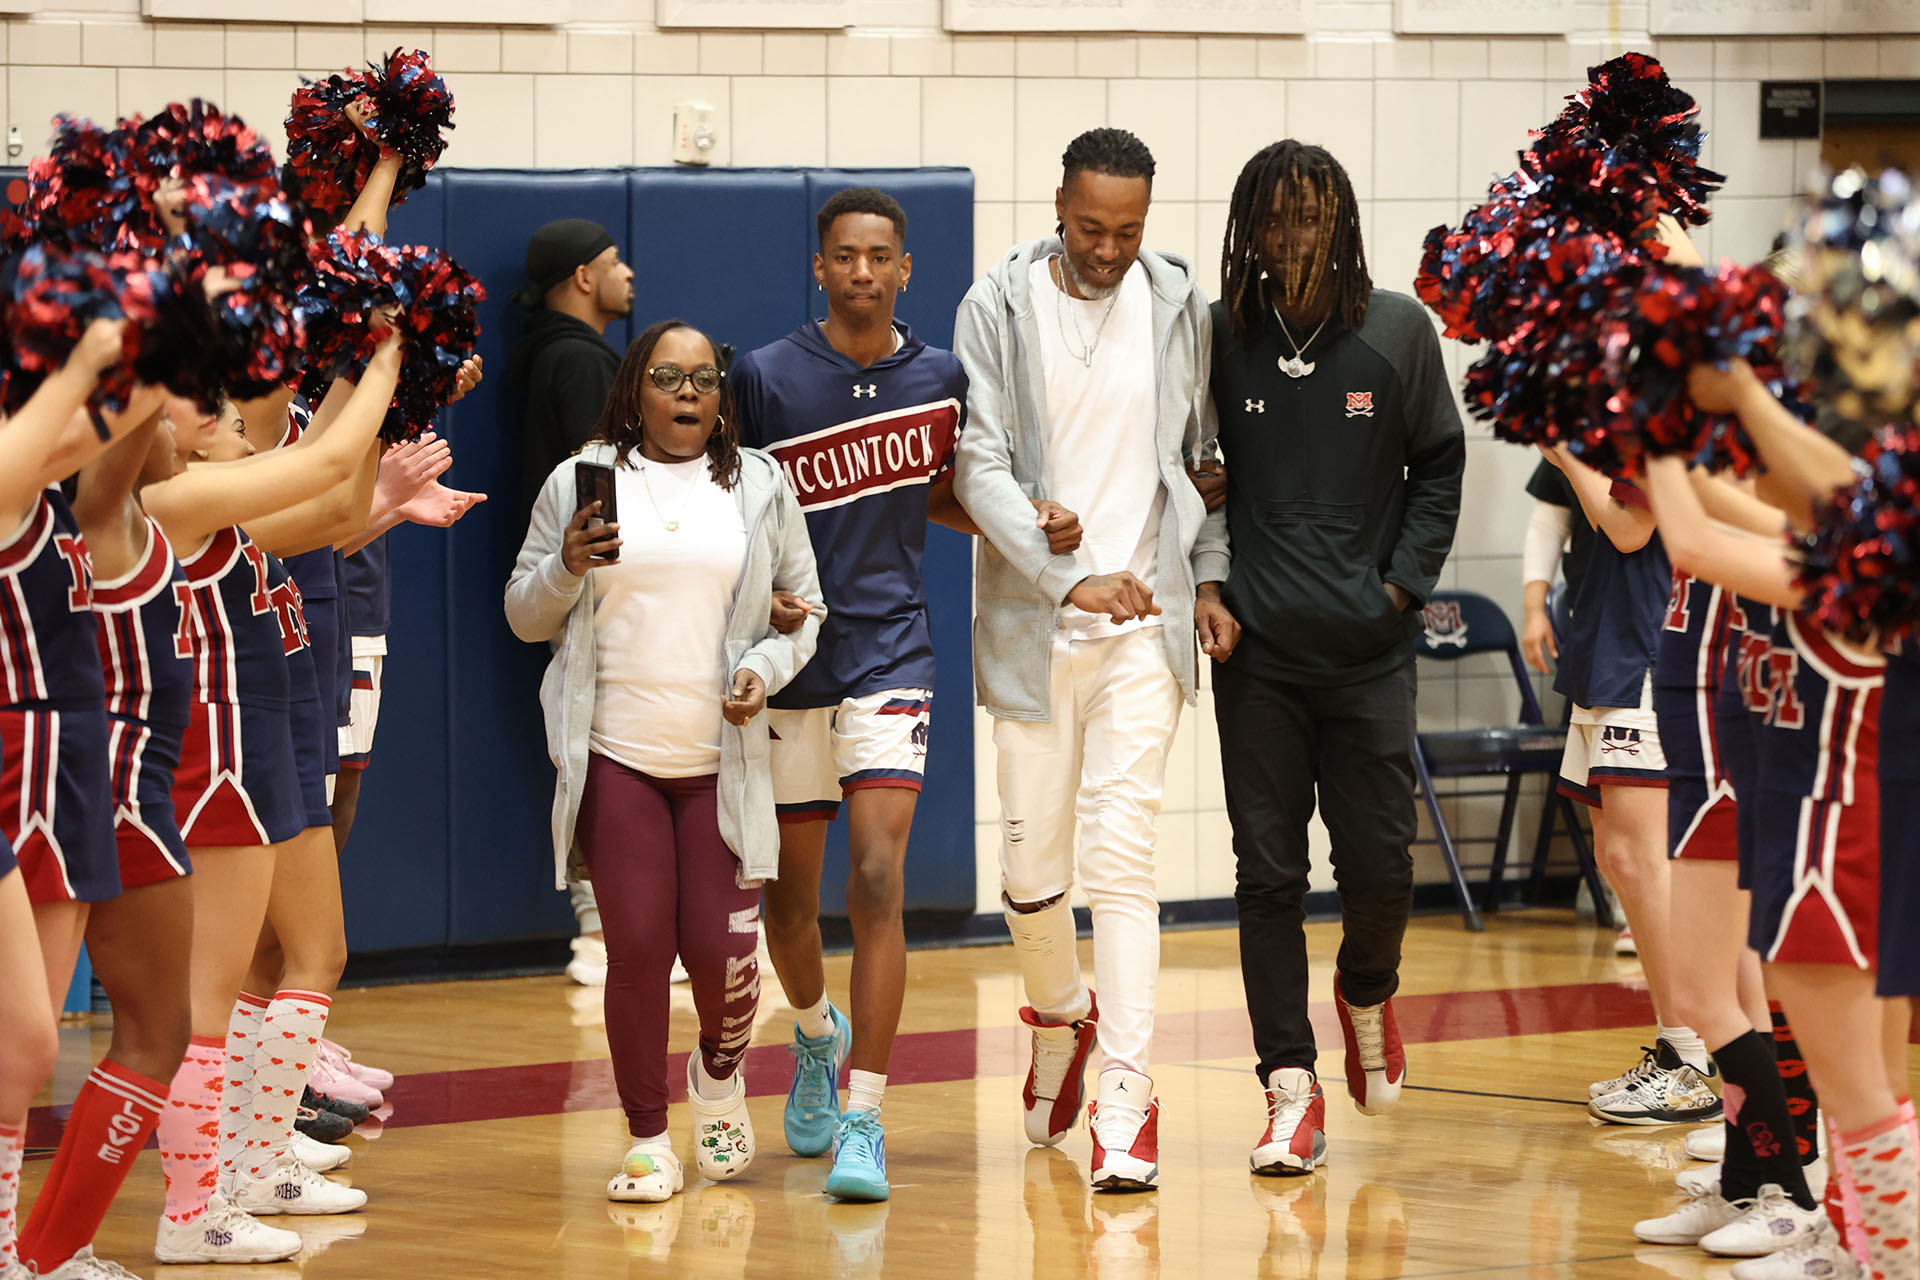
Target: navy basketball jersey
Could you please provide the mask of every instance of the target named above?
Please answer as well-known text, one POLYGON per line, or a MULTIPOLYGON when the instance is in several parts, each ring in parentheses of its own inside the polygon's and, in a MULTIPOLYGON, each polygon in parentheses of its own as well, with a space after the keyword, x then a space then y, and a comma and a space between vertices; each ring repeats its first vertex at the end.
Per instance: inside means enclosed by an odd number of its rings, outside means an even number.
POLYGON ((58 489, 46 489, 13 537, 0 546, 0 707, 42 709, 100 709, 104 702, 104 682, 96 641, 96 622, 92 607, 92 572, 86 549, 69 506, 58 489))
MULTIPOLYGON (((1671 565, 1657 533, 1638 551, 1622 553, 1603 533, 1594 539, 1592 556, 1563 643, 1554 689, 1584 708, 1629 708, 1641 705, 1647 678, 1653 667, 1672 586, 1671 565)), ((1643 493, 1629 481, 1615 481, 1610 494, 1612 500, 1645 509, 1649 504, 1643 493)))
MULTIPOLYGON (((330 545, 285 557, 284 562, 290 575, 298 587, 303 600, 334 600, 338 591, 337 566, 338 554, 330 545)), ((289 406, 287 428, 278 448, 287 448, 298 442, 310 424, 312 412, 304 398, 295 397, 289 406)))
POLYGON ((282 615, 290 603, 284 568, 279 569, 279 599, 271 566, 277 564, 236 525, 215 532, 197 551, 181 559, 203 630, 204 642, 196 658, 196 697, 209 704, 239 703, 284 711, 289 699, 287 634, 297 631, 291 618, 283 622, 282 615))
POLYGON ((98 648, 106 685, 106 705, 109 715, 166 730, 176 739, 187 726, 193 694, 193 662, 200 639, 191 586, 158 525, 148 517, 148 547, 137 567, 119 581, 95 584, 94 605, 99 617, 98 648))
POLYGON ((901 347, 864 369, 831 347, 818 324, 808 322, 789 336, 742 356, 730 374, 743 444, 767 450, 779 463, 806 516, 827 609, 814 657, 769 705, 785 708, 833 706, 842 700, 893 689, 934 688, 934 661, 921 568, 927 529, 928 483, 951 468, 966 395, 966 376, 953 353, 926 345, 900 325, 901 347))
POLYGON ((1760 785, 1771 792, 1852 805, 1863 789, 1876 796, 1878 744, 1885 657, 1877 652, 1844 648, 1832 636, 1799 614, 1781 610, 1766 661, 1770 679, 1761 746, 1760 785))

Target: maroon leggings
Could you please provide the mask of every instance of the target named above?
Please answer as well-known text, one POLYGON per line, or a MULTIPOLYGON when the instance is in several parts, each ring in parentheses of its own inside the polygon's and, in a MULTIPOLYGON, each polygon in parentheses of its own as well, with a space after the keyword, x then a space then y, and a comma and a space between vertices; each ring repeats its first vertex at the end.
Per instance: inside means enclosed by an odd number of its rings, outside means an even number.
POLYGON ((659 780, 592 752, 576 831, 597 894, 609 957, 605 999, 606 1024, 619 1096, 634 1137, 652 1136, 666 1130, 670 971, 676 952, 688 971, 700 1025, 699 1049, 712 1078, 732 1076, 751 1036, 759 989, 756 954, 759 890, 738 887, 739 861, 723 841, 718 828, 715 775, 659 780))

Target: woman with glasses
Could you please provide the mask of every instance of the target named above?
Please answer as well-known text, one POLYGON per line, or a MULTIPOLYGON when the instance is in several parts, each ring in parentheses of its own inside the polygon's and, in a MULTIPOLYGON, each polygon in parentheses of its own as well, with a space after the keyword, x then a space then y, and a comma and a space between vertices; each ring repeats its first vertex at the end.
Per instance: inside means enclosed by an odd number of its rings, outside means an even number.
POLYGON ((597 890, 609 954, 606 1019, 615 1075, 633 1144, 607 1191, 611 1200, 662 1202, 683 1188, 684 1174, 667 1129, 669 973, 677 951, 690 975, 701 1031, 687 1068, 698 1172, 720 1181, 742 1173, 755 1153, 740 1062, 751 1033, 759 986, 755 956, 760 885, 777 874, 779 841, 769 771, 765 704, 811 657, 824 611, 805 521, 775 462, 762 451, 740 448, 731 397, 714 343, 683 322, 668 320, 650 327, 628 348, 590 444, 554 469, 543 486, 505 596, 508 620, 523 641, 557 641, 542 689, 549 750, 558 770, 553 819, 557 879, 590 878, 597 890), (793 592, 812 606, 800 628, 783 636, 769 624, 775 591, 793 592), (612 468, 611 504, 595 488, 593 468, 612 468))

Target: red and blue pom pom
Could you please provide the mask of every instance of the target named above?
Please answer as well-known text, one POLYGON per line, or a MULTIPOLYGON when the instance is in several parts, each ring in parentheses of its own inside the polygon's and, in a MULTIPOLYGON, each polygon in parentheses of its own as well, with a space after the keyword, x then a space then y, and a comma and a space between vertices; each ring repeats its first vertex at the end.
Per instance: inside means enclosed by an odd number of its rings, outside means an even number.
POLYGON ((389 442, 409 438, 429 428, 436 413, 453 399, 459 365, 471 355, 479 333, 476 308, 485 295, 482 284, 441 251, 423 246, 390 246, 371 235, 337 231, 313 248, 314 276, 299 304, 310 330, 306 391, 315 396, 337 377, 358 378, 384 335, 380 311, 398 308, 403 344, 402 368, 392 410, 381 433, 389 442))
POLYGON ((1801 541, 1797 581, 1806 594, 1806 607, 1822 626, 1862 642, 1895 637, 1910 631, 1920 616, 1920 425, 1909 423, 1885 426, 1863 452, 1856 483, 1840 491, 1817 514, 1815 531, 1801 541))
POLYGON ((18 251, 36 242, 72 249, 110 250, 120 243, 122 227, 142 220, 139 193, 128 178, 125 154, 126 135, 117 130, 107 131, 88 119, 62 115, 56 119, 49 155, 32 159, 25 182, 16 182, 8 192, 8 209, 0 221, 0 239, 10 251, 18 251))
POLYGON ((272 180, 236 184, 217 177, 201 176, 188 184, 185 211, 189 228, 182 240, 188 251, 180 265, 187 276, 205 288, 219 335, 216 362, 230 394, 239 399, 255 398, 295 377, 303 363, 304 329, 295 301, 311 273, 307 250, 308 226, 304 216, 272 180))
POLYGON ((1697 123, 1699 107, 1691 96, 1671 83, 1659 61, 1645 54, 1630 52, 1588 69, 1588 87, 1569 97, 1569 105, 1541 131, 1537 148, 1571 136, 1591 135, 1608 147, 1634 156, 1657 175, 1666 211, 1683 224, 1700 225, 1710 218, 1706 203, 1725 180, 1723 175, 1699 165, 1698 158, 1705 135, 1697 123))
POLYGON ((443 79, 433 72, 428 54, 397 49, 381 64, 364 71, 345 70, 320 81, 305 81, 294 94, 286 127, 289 141, 288 158, 302 200, 312 209, 336 219, 345 213, 364 186, 383 150, 397 154, 402 161, 392 203, 401 204, 410 192, 419 188, 447 145, 443 131, 452 128, 453 98, 443 79), (355 124, 347 112, 356 103, 367 111, 364 127, 355 124))

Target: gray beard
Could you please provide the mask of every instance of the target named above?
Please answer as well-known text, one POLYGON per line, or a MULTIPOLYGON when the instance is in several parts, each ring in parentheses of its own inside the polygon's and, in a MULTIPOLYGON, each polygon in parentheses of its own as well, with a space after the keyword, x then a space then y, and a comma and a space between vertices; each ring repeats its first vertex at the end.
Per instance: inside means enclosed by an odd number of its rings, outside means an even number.
POLYGON ((1081 298, 1091 301, 1102 301, 1116 293, 1124 282, 1124 272, 1121 281, 1110 286, 1098 287, 1092 285, 1082 278, 1072 263, 1070 256, 1063 251, 1061 257, 1064 273, 1072 288, 1081 298))

